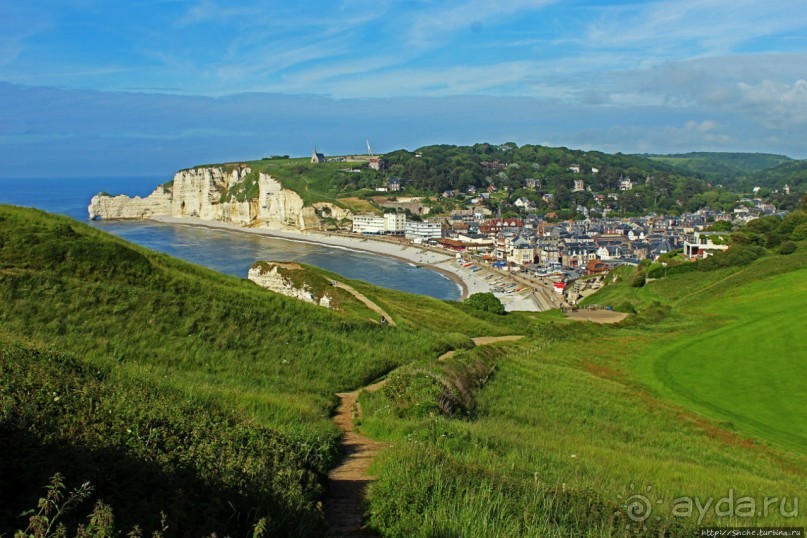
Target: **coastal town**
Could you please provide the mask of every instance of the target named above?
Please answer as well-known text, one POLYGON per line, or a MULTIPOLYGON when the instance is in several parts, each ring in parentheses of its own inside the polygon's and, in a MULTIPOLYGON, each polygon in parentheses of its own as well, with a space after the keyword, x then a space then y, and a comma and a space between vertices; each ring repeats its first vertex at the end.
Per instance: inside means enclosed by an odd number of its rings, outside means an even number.
POLYGON ((783 219, 799 200, 802 189, 798 173, 754 186, 753 174, 727 188, 689 173, 670 171, 657 162, 640 156, 622 157, 545 147, 483 144, 470 147, 428 147, 414 152, 398 151, 379 157, 371 154, 329 158, 315 149, 310 159, 273 156, 257 161, 185 169, 144 198, 100 193, 89 202, 89 219, 151 219, 175 224, 207 226, 386 255, 440 273, 459 287, 461 300, 475 293, 493 293, 508 311, 544 311, 556 308, 572 309, 604 284, 605 276, 615 267, 653 264, 660 267, 703 259, 729 248, 733 236, 757 219, 783 219))
MULTIPOLYGON (((601 279, 583 277, 601 276, 621 265, 638 265, 644 260, 656 261, 663 255, 677 251, 688 260, 701 259, 728 248, 729 230, 763 216, 783 217, 788 213, 758 198, 743 198, 732 212, 706 208, 676 216, 650 214, 641 217, 619 218, 587 218, 583 220, 560 221, 545 215, 528 214, 521 218, 492 217, 490 208, 484 207, 452 211, 446 216, 409 221, 404 213, 360 214, 353 217, 352 234, 379 240, 407 243, 434 251, 441 250, 455 255, 455 263, 491 282, 490 289, 512 308, 522 309, 525 301, 512 298, 522 292, 521 299, 532 294, 541 310, 553 307, 573 307, 580 299, 601 287, 601 279), (548 288, 555 296, 544 294, 548 288)), ((417 205, 419 200, 410 198, 396 204, 417 205)))

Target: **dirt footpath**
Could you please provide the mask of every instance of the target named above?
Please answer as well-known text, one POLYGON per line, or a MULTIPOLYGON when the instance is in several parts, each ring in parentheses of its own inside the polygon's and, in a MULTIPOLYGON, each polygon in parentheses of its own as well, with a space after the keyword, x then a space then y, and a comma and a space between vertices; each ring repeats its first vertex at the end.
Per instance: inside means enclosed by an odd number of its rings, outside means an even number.
MULTIPOLYGON (((331 470, 328 477, 328 494, 324 501, 324 509, 330 532, 334 536, 375 536, 372 532, 364 527, 364 493, 366 488, 376 477, 369 475, 369 468, 376 455, 382 450, 389 447, 389 444, 375 441, 355 431, 354 418, 361 418, 361 410, 357 403, 360 392, 364 391, 371 392, 377 391, 386 384, 386 379, 351 392, 338 393, 341 403, 334 420, 339 429, 344 432, 343 447, 345 458, 340 465, 331 470)), ((472 340, 478 346, 522 339, 521 334, 511 336, 477 337, 472 340)), ((441 355, 438 360, 444 360, 454 354, 454 350, 441 355)))
POLYGON ((606 310, 579 310, 576 312, 571 312, 567 313, 566 317, 573 320, 582 321, 590 321, 596 323, 606 324, 617 323, 624 319, 629 315, 625 313, 606 310))

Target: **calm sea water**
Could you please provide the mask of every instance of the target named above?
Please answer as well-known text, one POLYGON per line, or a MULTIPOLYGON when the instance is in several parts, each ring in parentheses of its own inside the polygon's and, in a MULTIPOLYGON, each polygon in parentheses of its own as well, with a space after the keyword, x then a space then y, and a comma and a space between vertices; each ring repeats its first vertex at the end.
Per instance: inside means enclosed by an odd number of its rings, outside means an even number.
POLYGON ((0 203, 33 207, 69 216, 143 246, 231 275, 244 278, 249 267, 257 260, 294 261, 312 265, 341 274, 348 278, 362 280, 385 287, 447 300, 458 300, 461 292, 456 285, 443 275, 389 258, 341 249, 190 226, 158 223, 147 221, 124 221, 94 222, 88 221, 87 206, 93 194, 104 191, 114 194, 148 195, 160 181, 153 178, 132 177, 128 178, 98 178, 76 179, 57 178, 39 179, 13 179, 0 178, 0 203))

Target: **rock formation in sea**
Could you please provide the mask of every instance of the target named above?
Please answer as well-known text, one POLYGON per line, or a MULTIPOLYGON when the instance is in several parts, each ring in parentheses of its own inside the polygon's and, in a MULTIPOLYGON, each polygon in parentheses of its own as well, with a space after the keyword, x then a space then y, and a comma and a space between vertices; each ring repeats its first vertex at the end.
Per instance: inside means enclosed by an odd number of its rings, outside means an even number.
POLYGON ((273 229, 292 228, 302 230, 319 228, 322 221, 320 215, 325 215, 338 221, 352 216, 350 211, 326 202, 319 202, 307 207, 299 194, 292 190, 283 188, 280 182, 265 173, 254 172, 246 165, 229 165, 213 167, 198 167, 178 172, 172 181, 158 187, 146 198, 101 193, 93 197, 88 207, 89 219, 140 219, 160 216, 183 217, 194 217, 204 220, 224 222, 244 226, 258 226, 273 229))
POLYGON ((310 273, 301 266, 295 263, 271 262, 257 262, 248 270, 248 279, 262 287, 283 295, 328 308, 332 308, 333 293, 326 279, 320 275, 310 273))

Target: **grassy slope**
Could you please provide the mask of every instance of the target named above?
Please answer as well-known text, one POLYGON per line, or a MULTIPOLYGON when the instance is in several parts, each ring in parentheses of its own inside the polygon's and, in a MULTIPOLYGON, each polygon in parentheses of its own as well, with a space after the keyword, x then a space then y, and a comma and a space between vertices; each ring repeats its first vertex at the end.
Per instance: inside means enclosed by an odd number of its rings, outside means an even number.
POLYGON ((724 322, 717 328, 679 339, 674 345, 655 347, 639 365, 639 371, 644 379, 662 392, 711 416, 731 422, 734 427, 780 445, 807 453, 807 418, 804 413, 807 403, 807 393, 803 381, 807 375, 807 342, 802 335, 807 312, 804 305, 807 298, 807 268, 770 277, 743 286, 741 292, 718 296, 702 295, 699 308, 690 310, 695 315, 719 317, 724 322))
POLYGON ((333 179, 344 172, 340 171, 351 167, 351 163, 341 163, 335 162, 312 164, 308 158, 294 158, 286 159, 247 161, 243 163, 214 163, 198 165, 197 168, 216 166, 227 170, 240 164, 247 164, 253 172, 247 176, 247 185, 238 184, 231 194, 241 199, 249 191, 249 197, 257 197, 257 175, 262 172, 270 175, 282 183, 284 188, 294 190, 302 197, 306 206, 318 202, 329 202, 341 207, 350 207, 349 203, 345 203, 337 199, 338 193, 333 179))
POLYGON ((659 336, 636 362, 636 371, 642 380, 664 395, 717 419, 729 422, 735 429, 807 454, 807 419, 801 411, 807 404, 807 392, 799 384, 807 368, 805 342, 799 336, 805 317, 804 303, 807 293, 804 280, 807 275, 807 252, 802 248, 791 256, 766 257, 745 268, 729 268, 713 272, 697 272, 653 282, 643 288, 632 288, 626 285, 630 270, 621 269, 622 285, 608 286, 587 301, 614 304, 629 301, 642 308, 654 301, 672 305, 674 316, 681 318, 680 327, 659 336))
POLYGON ((650 156, 651 160, 679 167, 689 171, 703 174, 710 177, 719 178, 732 178, 760 172, 791 161, 787 156, 757 153, 706 153, 700 152, 678 155, 664 155, 650 156))
MULTIPOLYGON (((0 340, 70 353, 80 363, 102 371, 109 384, 153 388, 179 400, 214 409, 297 439, 306 451, 323 454, 325 468, 332 460, 338 434, 329 418, 337 391, 358 387, 401 364, 471 344, 468 337, 504 331, 485 318, 476 317, 455 306, 427 298, 385 292, 366 283, 347 281, 382 304, 398 322, 396 330, 369 322, 368 310, 354 304, 339 313, 270 293, 245 280, 233 278, 143 249, 74 221, 33 210, 1 206, 0 211, 0 340)), ((146 409, 136 408, 130 413, 147 415, 146 409)), ((70 411, 61 410, 66 420, 70 411)))
MULTIPOLYGON (((445 532, 467 535, 624 535, 627 519, 613 516, 625 499, 640 491, 650 499, 662 521, 647 520, 649 536, 666 527, 673 537, 696 524, 698 518, 671 518, 673 500, 680 496, 725 497, 732 488, 737 495, 750 495, 760 504, 764 495, 792 498, 801 494, 807 484, 807 456, 748 439, 744 434, 756 433, 735 422, 739 434, 730 425, 709 419, 657 393, 636 370, 651 355, 687 338, 694 340, 708 331, 734 325, 725 316, 734 316, 762 293, 775 300, 768 288, 781 279, 782 303, 739 321, 738 327, 792 307, 796 324, 762 323, 764 330, 787 326, 776 337, 789 337, 797 327, 799 298, 784 298, 804 276, 804 257, 766 258, 748 268, 686 274, 652 283, 641 289, 613 285, 592 301, 603 304, 632 300, 646 313, 618 328, 572 323, 547 314, 535 315, 529 340, 511 347, 499 360, 496 375, 477 395, 477 408, 467 419, 409 416, 381 393, 363 396, 365 432, 391 441, 396 445, 376 467, 381 480, 371 489, 371 511, 375 527, 389 535, 426 535, 445 532), (648 306, 655 300, 676 304, 670 312, 648 306)), ((792 362, 806 355, 788 347, 790 362, 780 361, 765 376, 758 370, 749 372, 761 386, 792 388, 792 393, 779 395, 776 401, 784 407, 780 422, 788 418, 803 425, 803 367, 792 362)), ((804 524, 804 516, 790 520, 774 509, 761 518, 716 518, 713 509, 703 519, 723 525, 804 524)), ((745 404, 746 413, 757 412, 755 405, 745 404)))

